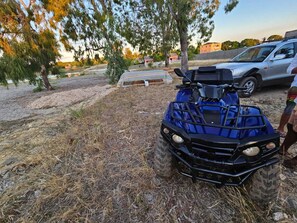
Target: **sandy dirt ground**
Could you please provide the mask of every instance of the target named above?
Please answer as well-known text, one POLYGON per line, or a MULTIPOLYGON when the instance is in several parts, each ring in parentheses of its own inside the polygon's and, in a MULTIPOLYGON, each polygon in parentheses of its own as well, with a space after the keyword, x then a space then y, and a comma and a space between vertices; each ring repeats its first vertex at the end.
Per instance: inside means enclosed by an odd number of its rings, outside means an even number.
MULTIPOLYGON (((20 83, 17 87, 11 84, 8 89, 6 87, 0 86, 0 121, 9 121, 18 120, 24 118, 33 117, 37 115, 48 114, 52 113, 58 109, 48 109, 50 108, 36 110, 29 106, 28 105, 41 98, 47 96, 46 100, 49 99, 50 95, 77 89, 83 89, 87 87, 98 86, 105 86, 108 82, 106 78, 102 75, 92 74, 88 75, 75 77, 58 79, 54 80, 50 80, 51 83, 56 90, 52 91, 45 91, 33 93, 34 86, 27 83, 20 83)), ((69 99, 75 98, 75 94, 74 96, 69 95, 69 99)), ((74 100, 72 104, 78 102, 74 100)), ((64 102, 67 104, 67 101, 64 102)))

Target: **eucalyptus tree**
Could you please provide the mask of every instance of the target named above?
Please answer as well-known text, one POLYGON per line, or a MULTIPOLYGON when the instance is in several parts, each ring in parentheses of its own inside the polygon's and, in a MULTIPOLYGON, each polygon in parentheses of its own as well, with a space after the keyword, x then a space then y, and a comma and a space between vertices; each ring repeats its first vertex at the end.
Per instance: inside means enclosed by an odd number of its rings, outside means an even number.
MULTIPOLYGON (((0 80, 2 84, 7 84, 7 79, 11 79, 17 84, 19 80, 28 79, 33 83, 35 79, 34 72, 42 70, 42 74, 45 74, 45 69, 59 57, 58 45, 57 41, 61 41, 67 51, 74 50, 76 58, 85 55, 89 58, 99 54, 105 55, 105 59, 108 63, 107 74, 110 78, 111 82, 115 82, 127 67, 122 55, 122 42, 121 38, 116 32, 116 27, 114 17, 117 7, 120 2, 109 0, 58 0, 54 1, 42 0, 2 0, 0 3, 0 48, 1 52, 0 73, 0 80)), ((43 75, 46 79, 44 82, 49 84, 47 77, 43 75)), ((51 89, 50 85, 46 88, 51 89)))
MULTIPOLYGON (((187 51, 189 43, 193 38, 198 38, 204 42, 208 41, 212 34, 214 27, 214 23, 212 19, 221 4, 219 0, 164 0, 170 10, 172 17, 175 21, 179 35, 180 46, 181 50, 181 68, 184 72, 188 70, 188 55, 187 51)), ((225 13, 229 12, 238 4, 239 0, 229 0, 225 6, 225 13)))
POLYGON ((2 0, 0 4, 0 82, 2 84, 7 85, 7 79, 11 79, 16 85, 20 80, 28 79, 31 83, 35 83, 35 72, 41 71, 46 88, 50 90, 52 88, 48 81, 45 69, 49 68, 50 63, 54 62, 59 56, 59 46, 54 32, 49 21, 50 16, 45 9, 43 2, 31 0, 32 1, 14 0, 2 0))
POLYGON ((228 50, 236 49, 240 48, 240 43, 237 41, 231 41, 229 40, 222 43, 221 49, 225 51, 228 50))
POLYGON ((165 66, 168 67, 169 63, 169 53, 176 45, 178 41, 178 35, 175 22, 172 18, 172 16, 164 0, 127 0, 122 2, 121 12, 118 17, 119 25, 119 30, 121 34, 133 47, 138 49, 143 55, 157 53, 162 53, 165 58, 165 66))
POLYGON ((65 45, 67 50, 73 50, 75 53, 75 57, 78 58, 87 55, 88 58, 98 55, 103 55, 108 64, 106 74, 110 79, 110 83, 115 83, 126 69, 128 69, 127 65, 123 57, 123 46, 122 39, 117 32, 116 27, 115 14, 118 13, 118 7, 122 4, 118 1, 108 0, 101 0, 97 1, 93 0, 73 0, 68 6, 68 12, 66 16, 64 16, 60 23, 62 28, 61 35, 61 40, 65 45))
MULTIPOLYGON (((181 53, 181 67, 183 71, 188 70, 188 52, 189 42, 195 38, 200 40, 198 42, 209 40, 210 37, 214 28, 214 23, 212 19, 221 4, 219 0, 124 0, 122 5, 124 14, 122 21, 124 21, 122 26, 126 29, 122 31, 123 35, 133 47, 138 46, 141 52, 142 51, 154 50, 156 47, 163 46, 163 51, 170 49, 175 46, 176 40, 179 41, 181 53)), ((229 12, 238 4, 238 0, 229 0, 225 6, 225 13, 229 12)))
POLYGON ((283 39, 283 36, 279 35, 275 35, 277 34, 273 35, 272 35, 267 38, 267 41, 279 41, 283 39))
POLYGON ((247 38, 245 39, 240 42, 240 46, 243 47, 249 47, 254 46, 260 43, 260 40, 257 39, 247 38))

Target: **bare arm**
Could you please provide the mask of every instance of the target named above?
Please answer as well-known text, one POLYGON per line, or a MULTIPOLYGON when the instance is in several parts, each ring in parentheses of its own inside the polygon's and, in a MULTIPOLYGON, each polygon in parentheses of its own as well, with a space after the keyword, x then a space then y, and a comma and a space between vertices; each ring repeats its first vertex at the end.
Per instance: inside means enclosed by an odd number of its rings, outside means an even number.
POLYGON ((287 69, 287 73, 289 74, 293 74, 293 75, 297 74, 297 53, 296 53, 293 59, 287 69))

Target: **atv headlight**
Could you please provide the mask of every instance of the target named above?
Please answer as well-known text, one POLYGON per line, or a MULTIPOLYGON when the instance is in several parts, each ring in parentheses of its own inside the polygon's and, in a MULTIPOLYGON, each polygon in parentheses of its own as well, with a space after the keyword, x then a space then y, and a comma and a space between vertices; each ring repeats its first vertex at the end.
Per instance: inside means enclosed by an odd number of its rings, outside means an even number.
POLYGON ((276 146, 274 142, 269 142, 271 143, 266 144, 266 149, 274 149, 276 146))
POLYGON ((165 128, 164 127, 163 131, 166 135, 167 134, 170 132, 169 129, 165 128))
POLYGON ((172 138, 175 143, 179 143, 179 144, 184 142, 183 138, 175 134, 174 135, 173 133, 172 138))
POLYGON ((244 150, 243 149, 243 154, 247 156, 257 156, 255 155, 259 154, 260 150, 258 147, 251 147, 249 148, 248 148, 244 150))

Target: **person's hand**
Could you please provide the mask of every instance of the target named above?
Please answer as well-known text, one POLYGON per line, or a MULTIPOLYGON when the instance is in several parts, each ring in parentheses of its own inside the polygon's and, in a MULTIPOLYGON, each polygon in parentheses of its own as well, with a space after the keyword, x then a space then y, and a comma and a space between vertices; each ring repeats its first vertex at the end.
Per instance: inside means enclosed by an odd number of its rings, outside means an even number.
POLYGON ((292 74, 297 74, 297 67, 293 68, 293 69, 291 73, 292 74))

